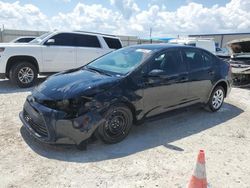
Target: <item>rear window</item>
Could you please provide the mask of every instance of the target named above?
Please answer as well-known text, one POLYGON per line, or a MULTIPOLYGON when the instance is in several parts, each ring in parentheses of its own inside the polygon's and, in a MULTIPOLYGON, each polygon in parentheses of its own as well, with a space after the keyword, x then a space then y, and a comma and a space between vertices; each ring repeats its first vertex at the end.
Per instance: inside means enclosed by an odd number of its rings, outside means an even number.
POLYGON ((118 49, 122 48, 122 46, 119 39, 111 38, 107 37, 103 37, 109 48, 114 49, 118 49))
POLYGON ((97 37, 98 36, 91 35, 79 34, 75 34, 75 42, 74 40, 75 45, 73 46, 82 47, 88 47, 97 48, 101 48, 100 42, 99 41, 97 37))

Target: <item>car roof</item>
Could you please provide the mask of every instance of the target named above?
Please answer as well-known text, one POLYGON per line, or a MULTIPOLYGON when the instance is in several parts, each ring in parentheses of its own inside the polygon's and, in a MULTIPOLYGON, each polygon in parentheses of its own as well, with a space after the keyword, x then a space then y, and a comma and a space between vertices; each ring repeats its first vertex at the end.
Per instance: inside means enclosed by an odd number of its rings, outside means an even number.
POLYGON ((98 36, 102 37, 106 37, 116 39, 120 39, 118 36, 105 34, 92 32, 82 31, 69 31, 58 30, 51 32, 54 33, 59 33, 57 34, 62 33, 76 34, 87 35, 98 36))
POLYGON ((197 48, 195 47, 182 45, 180 44, 173 44, 162 43, 158 44, 146 44, 136 45, 130 46, 128 47, 134 48, 138 48, 138 49, 142 48, 143 49, 147 49, 157 51, 159 51, 172 48, 180 48, 178 47, 185 48, 197 48))

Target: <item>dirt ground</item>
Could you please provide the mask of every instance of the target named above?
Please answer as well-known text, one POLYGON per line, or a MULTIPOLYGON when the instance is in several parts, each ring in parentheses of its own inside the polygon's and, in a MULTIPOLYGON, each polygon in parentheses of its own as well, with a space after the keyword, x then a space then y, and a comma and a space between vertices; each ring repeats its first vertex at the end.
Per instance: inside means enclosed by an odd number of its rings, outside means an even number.
POLYGON ((185 187, 192 174, 199 149, 204 149, 206 154, 206 168, 208 181, 213 188, 243 188, 250 187, 250 93, 250 89, 244 89, 234 88, 220 111, 216 113, 210 113, 200 108, 191 108, 168 114, 156 119, 148 121, 142 125, 134 127, 129 135, 123 142, 113 145, 106 145, 99 141, 89 144, 87 151, 80 151, 71 146, 53 146, 40 143, 31 138, 23 127, 18 115, 21 110, 26 97, 32 89, 18 89, 6 80, 0 80, 0 187, 82 187, 86 188, 99 187, 111 187, 115 188, 122 187, 163 187, 167 188, 178 187, 185 187))

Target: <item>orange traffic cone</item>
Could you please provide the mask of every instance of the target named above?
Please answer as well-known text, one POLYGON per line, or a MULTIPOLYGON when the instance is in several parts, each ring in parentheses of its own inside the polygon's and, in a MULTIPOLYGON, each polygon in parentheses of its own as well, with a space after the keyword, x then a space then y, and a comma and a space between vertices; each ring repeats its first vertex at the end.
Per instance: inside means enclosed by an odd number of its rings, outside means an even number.
POLYGON ((198 156, 196 166, 193 174, 189 183, 188 188, 206 188, 208 187, 207 182, 206 176, 205 161, 205 154, 204 150, 200 150, 198 156))

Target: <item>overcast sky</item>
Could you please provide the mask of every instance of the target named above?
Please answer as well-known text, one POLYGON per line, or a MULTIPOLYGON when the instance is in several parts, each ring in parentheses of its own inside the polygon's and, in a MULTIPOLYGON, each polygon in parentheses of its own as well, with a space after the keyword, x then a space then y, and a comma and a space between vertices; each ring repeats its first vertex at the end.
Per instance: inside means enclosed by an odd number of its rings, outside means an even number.
POLYGON ((63 30, 82 30, 124 35, 134 35, 142 37, 148 37, 149 33, 149 28, 153 27, 153 37, 164 37, 180 35, 207 33, 220 33, 243 32, 250 32, 250 0, 171 0, 87 0, 24 0, 16 1, 11 0, 7 1, 0 1, 0 24, 6 28, 15 29, 50 30, 58 29, 63 30))

